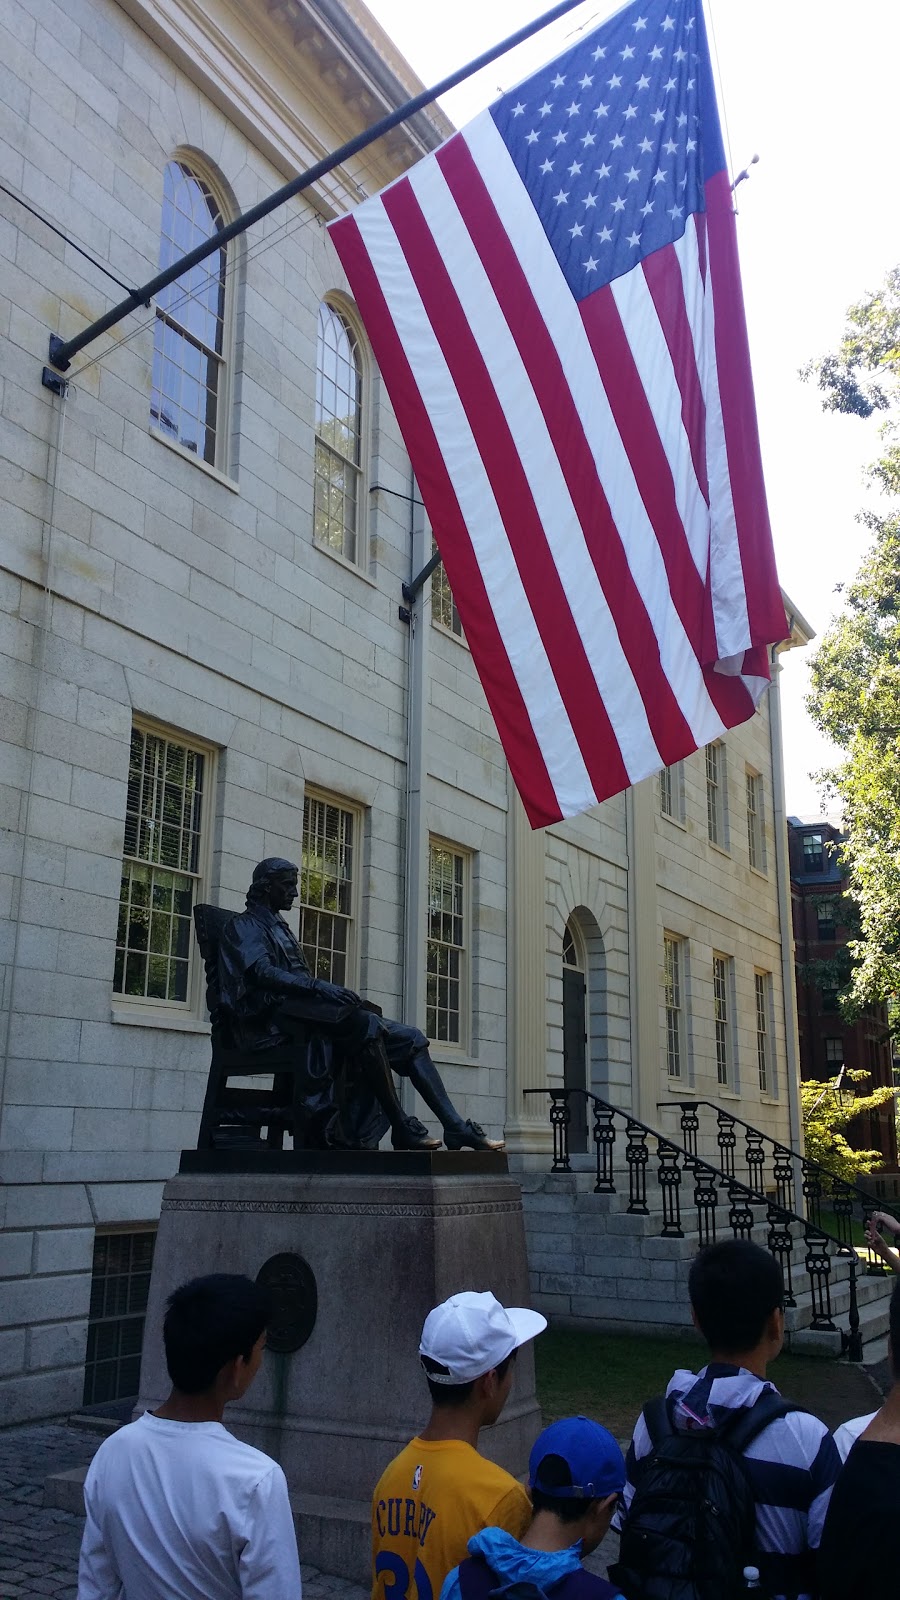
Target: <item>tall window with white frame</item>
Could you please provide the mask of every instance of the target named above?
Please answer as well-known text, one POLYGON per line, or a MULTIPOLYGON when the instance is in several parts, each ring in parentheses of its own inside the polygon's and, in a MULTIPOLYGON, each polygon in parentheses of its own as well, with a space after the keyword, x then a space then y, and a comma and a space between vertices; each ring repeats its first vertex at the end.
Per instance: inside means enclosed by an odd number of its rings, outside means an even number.
MULTIPOLYGON (((452 633, 455 637, 463 639, 462 625, 443 562, 439 562, 432 574, 431 587, 432 622, 452 633)), ((438 553, 436 542, 432 539, 432 554, 438 553)))
POLYGON ((757 970, 754 974, 755 996, 757 1060, 760 1093, 771 1093, 771 1043, 769 1022, 771 1003, 771 974, 757 970))
POLYGON ((363 494, 364 439, 363 434, 363 364, 359 343, 351 323, 336 307, 324 300, 319 306, 317 344, 315 416, 314 534, 317 541, 352 563, 363 565, 361 529, 364 517, 363 494))
POLYGON ((720 848, 727 848, 725 806, 725 746, 717 742, 707 746, 705 754, 708 833, 709 841, 720 848))
POLYGON ((763 805, 763 780, 761 775, 748 769, 746 773, 746 791, 748 850, 749 866, 760 873, 766 872, 766 862, 763 805))
MULTIPOLYGON (((227 425, 226 421, 227 247, 223 246, 157 295, 150 411, 152 428, 212 466, 226 469, 227 425)), ((163 270, 225 226, 222 210, 208 183, 183 160, 171 160, 165 168, 159 265, 163 270)))
POLYGON ((714 1019, 717 1081, 720 1086, 728 1085, 731 1079, 730 996, 730 958, 720 955, 713 956, 714 1019))
POLYGON ((669 1077, 679 1079, 683 1077, 684 1045, 684 995, 683 940, 668 934, 664 938, 664 996, 666 1020, 666 1047, 667 1069, 669 1077))
POLYGON ((433 1040, 460 1046, 465 1039, 466 969, 467 948, 466 931, 466 855, 447 844, 432 840, 429 847, 428 899, 428 931, 426 955, 426 1031, 433 1040))
POLYGON ((674 816, 673 774, 671 767, 663 767, 659 773, 659 793, 660 811, 662 815, 670 818, 674 816))
POLYGON ((122 874, 113 984, 114 992, 131 1000, 185 1007, 191 1002, 192 914, 201 879, 202 830, 208 755, 184 743, 182 739, 135 725, 131 738, 122 874))
POLYGON ((333 800, 307 795, 304 800, 303 828, 299 877, 300 941, 313 975, 346 987, 354 975, 354 892, 355 846, 358 819, 354 811, 333 800))

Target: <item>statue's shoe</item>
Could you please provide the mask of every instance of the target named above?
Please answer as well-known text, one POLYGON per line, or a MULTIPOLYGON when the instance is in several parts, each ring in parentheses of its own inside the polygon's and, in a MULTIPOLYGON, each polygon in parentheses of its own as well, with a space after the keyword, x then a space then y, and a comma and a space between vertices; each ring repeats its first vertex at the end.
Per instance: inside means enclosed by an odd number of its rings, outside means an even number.
POLYGON ((405 1119, 404 1130, 392 1132, 391 1142, 394 1150, 423 1151, 435 1150, 441 1147, 442 1140, 430 1137, 425 1126, 415 1116, 409 1116, 405 1119))
POLYGON ((470 1148, 477 1151, 502 1151, 505 1147, 504 1141, 488 1139, 482 1126, 471 1120, 467 1120, 459 1130, 444 1130, 444 1142, 448 1150, 456 1151, 465 1148, 470 1148))

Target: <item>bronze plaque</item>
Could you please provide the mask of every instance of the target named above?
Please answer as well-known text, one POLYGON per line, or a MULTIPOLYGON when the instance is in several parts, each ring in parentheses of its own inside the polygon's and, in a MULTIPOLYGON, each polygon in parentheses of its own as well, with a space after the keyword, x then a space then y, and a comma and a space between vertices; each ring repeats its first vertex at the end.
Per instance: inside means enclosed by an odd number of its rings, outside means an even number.
POLYGON ((270 1257, 260 1269, 256 1281, 271 1294, 273 1309, 267 1332, 267 1348, 276 1353, 289 1354, 301 1348, 311 1336, 317 1317, 317 1288, 315 1276, 308 1262, 297 1253, 283 1252, 270 1257))

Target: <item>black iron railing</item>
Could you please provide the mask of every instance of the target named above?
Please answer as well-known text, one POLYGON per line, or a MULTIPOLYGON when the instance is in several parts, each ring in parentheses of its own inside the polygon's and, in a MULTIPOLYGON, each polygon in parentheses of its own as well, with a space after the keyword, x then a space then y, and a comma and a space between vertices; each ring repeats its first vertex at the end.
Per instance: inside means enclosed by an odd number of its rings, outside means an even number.
MULTIPOLYGON (((690 1142, 680 1143, 587 1090, 546 1087, 523 1092, 549 1096, 553 1144, 552 1172, 571 1172, 569 1133, 572 1097, 583 1097, 592 1112, 591 1135, 595 1153, 596 1175, 594 1193, 617 1194, 622 1179, 627 1176, 629 1214, 649 1216, 647 1171, 654 1156, 662 1211, 661 1237, 684 1238, 682 1190, 690 1184, 688 1204, 694 1215, 700 1249, 716 1241, 721 1198, 728 1202, 725 1224, 735 1238, 749 1238, 764 1220, 767 1246, 781 1266, 785 1288, 785 1307, 795 1307, 795 1251, 801 1244, 805 1251, 803 1263, 809 1279, 812 1311, 811 1330, 841 1331, 843 1347, 851 1361, 863 1360, 857 1290, 857 1256, 852 1246, 821 1226, 821 1215, 802 1217, 788 1200, 787 1179, 774 1176, 772 1190, 766 1188, 765 1155, 758 1161, 756 1140, 750 1162, 755 1181, 749 1183, 737 1175, 733 1158, 727 1167, 714 1165, 697 1154, 697 1128, 689 1124, 690 1142), (838 1330, 833 1316, 831 1286, 834 1258, 846 1259, 849 1275, 849 1302, 846 1330, 838 1330), (626 1172, 617 1174, 617 1155, 626 1172)), ((719 1147, 733 1155, 734 1147, 728 1144, 719 1147)))
MULTIPOLYGON (((699 1138, 706 1132, 714 1136, 724 1183, 734 1177, 739 1164, 745 1164, 748 1181, 756 1188, 774 1187, 780 1207, 798 1210, 796 1193, 798 1177, 808 1219, 821 1231, 823 1211, 830 1212, 833 1219, 833 1235, 839 1239, 841 1254, 857 1256, 857 1247, 863 1247, 862 1236, 854 1240, 855 1229, 861 1236, 878 1203, 865 1190, 829 1172, 823 1165, 800 1154, 728 1110, 708 1100, 692 1098, 658 1101, 657 1109, 678 1111, 682 1143, 693 1158, 697 1156, 699 1138), (715 1114, 715 1128, 704 1129, 700 1114, 705 1111, 715 1114)), ((882 1276, 888 1269, 873 1248, 865 1243, 867 1275, 882 1276)))

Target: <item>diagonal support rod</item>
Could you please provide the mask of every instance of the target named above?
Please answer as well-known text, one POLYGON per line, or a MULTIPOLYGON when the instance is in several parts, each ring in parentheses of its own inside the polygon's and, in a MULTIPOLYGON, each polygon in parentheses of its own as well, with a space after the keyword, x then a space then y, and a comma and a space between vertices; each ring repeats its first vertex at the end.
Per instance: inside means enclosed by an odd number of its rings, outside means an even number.
POLYGON ((583 0, 560 0, 555 6, 476 58, 388 114, 280 188, 266 199, 242 214, 144 285, 134 290, 122 301, 71 339, 64 341, 57 335, 50 335, 49 360, 58 372, 65 372, 76 354, 133 311, 150 303, 153 297, 196 265, 331 171, 481 69, 575 8, 583 0))

